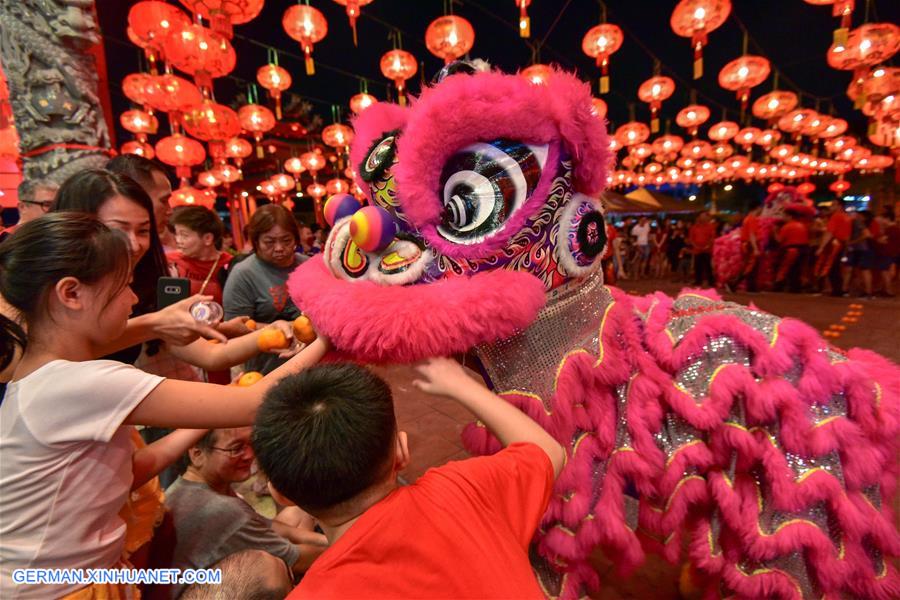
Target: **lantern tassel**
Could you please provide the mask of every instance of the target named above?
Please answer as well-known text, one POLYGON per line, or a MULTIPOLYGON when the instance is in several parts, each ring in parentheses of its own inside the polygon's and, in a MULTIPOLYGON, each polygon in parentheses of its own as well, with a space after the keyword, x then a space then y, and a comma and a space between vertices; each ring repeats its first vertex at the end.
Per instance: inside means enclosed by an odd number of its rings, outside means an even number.
POLYGON ((305 57, 305 66, 307 75, 315 75, 315 69, 314 62, 312 56, 312 50, 311 46, 305 46, 303 49, 305 57))
POLYGON ((281 95, 280 93, 275 96, 276 119, 281 120, 283 116, 282 112, 281 95))
POLYGON ((520 2, 520 9, 519 32, 521 38, 530 38, 530 18, 527 13, 526 7, 524 2, 520 2))
POLYGON ((700 79, 703 75, 703 55, 702 53, 703 47, 706 41, 706 36, 702 34, 695 35, 692 41, 694 46, 693 69, 693 79, 700 79))
POLYGON ((353 43, 354 47, 358 47, 358 38, 357 34, 356 17, 351 15, 350 20, 350 24, 351 26, 353 43))
POLYGON ((608 57, 604 57, 601 62, 601 76, 599 85, 600 89, 600 94, 605 94, 609 92, 610 82, 608 71, 608 57))

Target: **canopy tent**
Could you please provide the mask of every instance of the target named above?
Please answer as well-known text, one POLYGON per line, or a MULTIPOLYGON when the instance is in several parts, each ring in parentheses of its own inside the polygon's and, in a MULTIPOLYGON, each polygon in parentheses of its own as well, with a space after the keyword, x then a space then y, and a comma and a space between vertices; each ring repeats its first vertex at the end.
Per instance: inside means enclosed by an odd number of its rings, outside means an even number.
POLYGON ((639 212, 668 213, 687 213, 700 211, 701 207, 699 206, 679 201, 672 197, 657 191, 652 191, 644 187, 633 190, 624 197, 646 208, 639 212))

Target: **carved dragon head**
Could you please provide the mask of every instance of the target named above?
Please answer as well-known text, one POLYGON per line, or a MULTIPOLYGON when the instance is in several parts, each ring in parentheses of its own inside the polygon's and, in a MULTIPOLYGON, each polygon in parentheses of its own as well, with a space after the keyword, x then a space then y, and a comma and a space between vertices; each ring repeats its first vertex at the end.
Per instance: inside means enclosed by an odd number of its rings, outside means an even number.
POLYGON ((349 156, 370 205, 352 215, 352 210, 339 213, 322 253, 297 269, 288 284, 295 301, 344 354, 371 362, 400 362, 466 351, 476 345, 501 340, 528 326, 554 289, 597 273, 606 238, 602 207, 597 197, 605 185, 612 158, 604 123, 591 113, 590 88, 571 74, 554 71, 545 84, 535 84, 523 76, 467 68, 444 70, 444 76, 407 107, 383 103, 367 108, 354 122, 356 136, 349 156))

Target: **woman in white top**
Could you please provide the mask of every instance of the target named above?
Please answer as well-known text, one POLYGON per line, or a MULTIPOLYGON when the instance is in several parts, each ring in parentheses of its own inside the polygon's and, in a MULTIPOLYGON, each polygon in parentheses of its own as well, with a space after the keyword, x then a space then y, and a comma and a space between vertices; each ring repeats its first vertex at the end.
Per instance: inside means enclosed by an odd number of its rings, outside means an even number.
POLYGON ((0 315, 0 370, 7 365, 19 347, 25 347, 0 409, 0 598, 35 598, 62 597, 87 586, 83 583, 17 585, 17 569, 93 569, 120 566, 125 527, 118 515, 132 485, 132 446, 127 425, 200 428, 238 427, 251 424, 264 392, 280 378, 316 363, 329 348, 323 337, 252 387, 233 387, 163 379, 118 362, 90 359, 122 334, 136 298, 129 285, 131 270, 127 240, 89 215, 72 213, 49 214, 23 226, 0 246, 0 293, 25 321, 27 338, 18 323, 0 315))

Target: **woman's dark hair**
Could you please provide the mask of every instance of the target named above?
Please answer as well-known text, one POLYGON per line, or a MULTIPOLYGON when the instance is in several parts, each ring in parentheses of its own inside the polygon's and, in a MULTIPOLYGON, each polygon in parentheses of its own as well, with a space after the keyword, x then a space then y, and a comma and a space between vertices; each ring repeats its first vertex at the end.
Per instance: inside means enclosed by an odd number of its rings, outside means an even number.
POLYGON ((150 186, 154 184, 153 173, 159 173, 168 180, 169 179, 168 172, 165 166, 155 160, 133 154, 120 154, 109 161, 105 167, 108 171, 129 177, 146 189, 150 186))
MULTIPOLYGON (((113 293, 127 285, 131 272, 130 256, 127 239, 122 233, 108 228, 91 215, 75 213, 51 213, 24 224, 0 245, 0 294, 19 313, 26 325, 35 321, 44 311, 50 289, 62 278, 71 276, 86 284, 95 284, 108 275, 113 275, 116 283, 113 293)), ((16 346, 25 349, 26 335, 20 324, 5 316, 0 315, 0 370, 6 368, 15 356, 16 346)))
POLYGON ((130 177, 101 169, 90 169, 76 174, 65 181, 57 193, 52 211, 70 211, 83 212, 96 215, 103 204, 116 195, 120 195, 138 204, 147 211, 150 224, 150 247, 134 268, 133 290, 138 297, 138 304, 134 307, 133 315, 145 314, 156 310, 156 290, 159 277, 167 275, 166 260, 156 227, 152 201, 142 187, 130 177))
POLYGON ((293 235, 296 242, 299 242, 300 237, 297 223, 292 213, 281 205, 273 204, 268 204, 257 209, 252 216, 248 225, 248 234, 255 251, 258 247, 259 238, 274 227, 278 225, 293 235))

